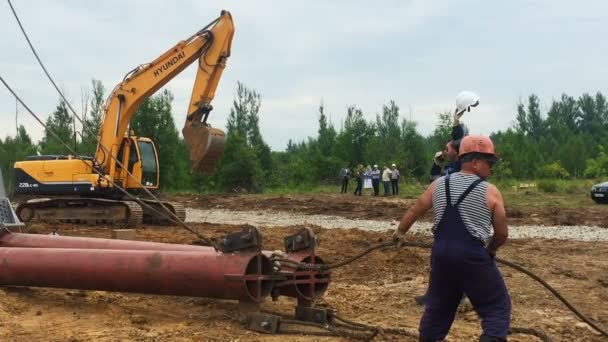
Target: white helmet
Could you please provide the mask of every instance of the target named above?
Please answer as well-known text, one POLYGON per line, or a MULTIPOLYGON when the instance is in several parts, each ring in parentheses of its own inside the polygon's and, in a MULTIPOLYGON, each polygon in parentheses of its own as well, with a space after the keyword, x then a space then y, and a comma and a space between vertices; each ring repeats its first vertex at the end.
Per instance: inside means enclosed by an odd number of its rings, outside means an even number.
POLYGON ((479 96, 471 91, 463 91, 457 95, 456 100, 456 115, 460 115, 466 111, 470 111, 470 107, 476 107, 479 103, 479 96))

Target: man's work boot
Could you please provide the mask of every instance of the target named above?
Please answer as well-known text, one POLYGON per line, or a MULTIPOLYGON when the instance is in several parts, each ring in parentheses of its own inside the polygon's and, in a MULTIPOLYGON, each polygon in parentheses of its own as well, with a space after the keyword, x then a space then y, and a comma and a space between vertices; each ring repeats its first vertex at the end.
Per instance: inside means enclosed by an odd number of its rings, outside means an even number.
POLYGON ((422 306, 426 305, 426 304, 428 300, 428 296, 425 292, 425 294, 418 296, 414 297, 415 301, 418 305, 422 306))
POLYGON ((438 342, 434 339, 428 338, 429 337, 419 336, 419 342, 438 342))
POLYGON ((490 336, 486 335, 481 335, 479 341, 480 342, 507 342, 507 339, 499 337, 490 336))

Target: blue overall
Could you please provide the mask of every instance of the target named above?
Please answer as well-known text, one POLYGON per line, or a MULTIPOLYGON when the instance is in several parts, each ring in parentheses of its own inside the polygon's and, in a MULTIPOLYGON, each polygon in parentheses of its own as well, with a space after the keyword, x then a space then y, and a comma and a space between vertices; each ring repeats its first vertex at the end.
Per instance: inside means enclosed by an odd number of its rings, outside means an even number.
POLYGON ((446 208, 441 220, 434 233, 434 242, 431 257, 431 272, 429 288, 429 298, 420 325, 419 330, 422 340, 435 341, 443 340, 447 335, 452 324, 459 304, 464 294, 469 298, 473 307, 481 318, 481 324, 484 335, 499 338, 506 339, 510 323, 511 303, 504 281, 493 259, 480 240, 472 236, 466 227, 457 208, 464 198, 483 180, 479 179, 471 184, 453 206, 451 202, 449 183, 449 176, 445 176, 446 208))

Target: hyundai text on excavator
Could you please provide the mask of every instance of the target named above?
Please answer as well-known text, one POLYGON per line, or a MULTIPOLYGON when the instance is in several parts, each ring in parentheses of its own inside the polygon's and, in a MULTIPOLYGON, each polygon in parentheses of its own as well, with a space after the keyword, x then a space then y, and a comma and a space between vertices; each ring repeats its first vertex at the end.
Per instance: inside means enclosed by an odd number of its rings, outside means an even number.
POLYGON ((136 201, 123 198, 124 193, 119 187, 131 193, 140 193, 143 189, 156 190, 159 186, 159 165, 156 147, 151 139, 136 136, 129 126, 131 120, 142 101, 153 94, 196 60, 198 66, 187 116, 182 132, 189 149, 193 172, 211 173, 223 153, 225 136, 223 131, 211 127, 206 121, 212 108, 211 103, 230 52, 234 29, 230 12, 222 11, 220 17, 187 39, 178 43, 149 64, 142 64, 126 75, 122 82, 115 87, 105 105, 95 157, 58 156, 54 155, 32 156, 14 164, 15 195, 33 195, 37 197, 18 205, 16 213, 23 222, 40 221, 103 223, 131 226, 142 222, 167 223, 168 215, 163 215, 164 207, 170 209, 182 222, 185 217, 185 209, 177 203, 144 200, 136 201))

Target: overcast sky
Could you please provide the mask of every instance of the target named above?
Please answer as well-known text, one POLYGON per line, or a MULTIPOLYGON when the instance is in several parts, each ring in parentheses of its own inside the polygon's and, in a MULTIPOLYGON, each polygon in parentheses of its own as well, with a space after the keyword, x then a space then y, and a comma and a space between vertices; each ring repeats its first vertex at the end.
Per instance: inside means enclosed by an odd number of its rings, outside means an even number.
MULTIPOLYGON (((238 80, 261 94, 260 128, 265 139, 274 150, 283 150, 291 137, 295 142, 317 134, 317 107, 322 100, 334 125, 339 128, 349 105, 355 105, 362 109, 367 119, 373 119, 383 105, 394 99, 400 107, 402 115, 417 121, 422 134, 429 134, 436 124, 438 112, 453 110, 456 95, 463 90, 475 90, 481 97, 481 105, 462 119, 473 133, 488 133, 510 127, 515 119, 517 102, 532 93, 539 94, 544 109, 564 92, 574 96, 601 91, 607 94, 608 64, 608 1, 530 0, 490 1, 484 0, 320 1, 194 1, 112 0, 96 1, 66 0, 44 1, 12 0, 13 5, 46 67, 77 110, 81 108, 81 93, 89 89, 92 78, 99 79, 109 91, 134 67, 152 60, 179 41, 186 38, 216 18, 223 8, 232 12, 236 27, 231 56, 216 93, 214 108, 209 120, 216 128, 225 126, 238 80)), ((0 74, 36 113, 46 119, 59 102, 59 97, 37 63, 21 33, 7 2, 0 1, 0 74)), ((195 70, 191 67, 165 86, 174 93, 173 111, 177 127, 181 130, 191 92, 195 70)), ((0 84, 0 136, 15 135, 15 99, 0 84)), ((20 108, 18 120, 37 141, 42 136, 43 128, 20 108)))

